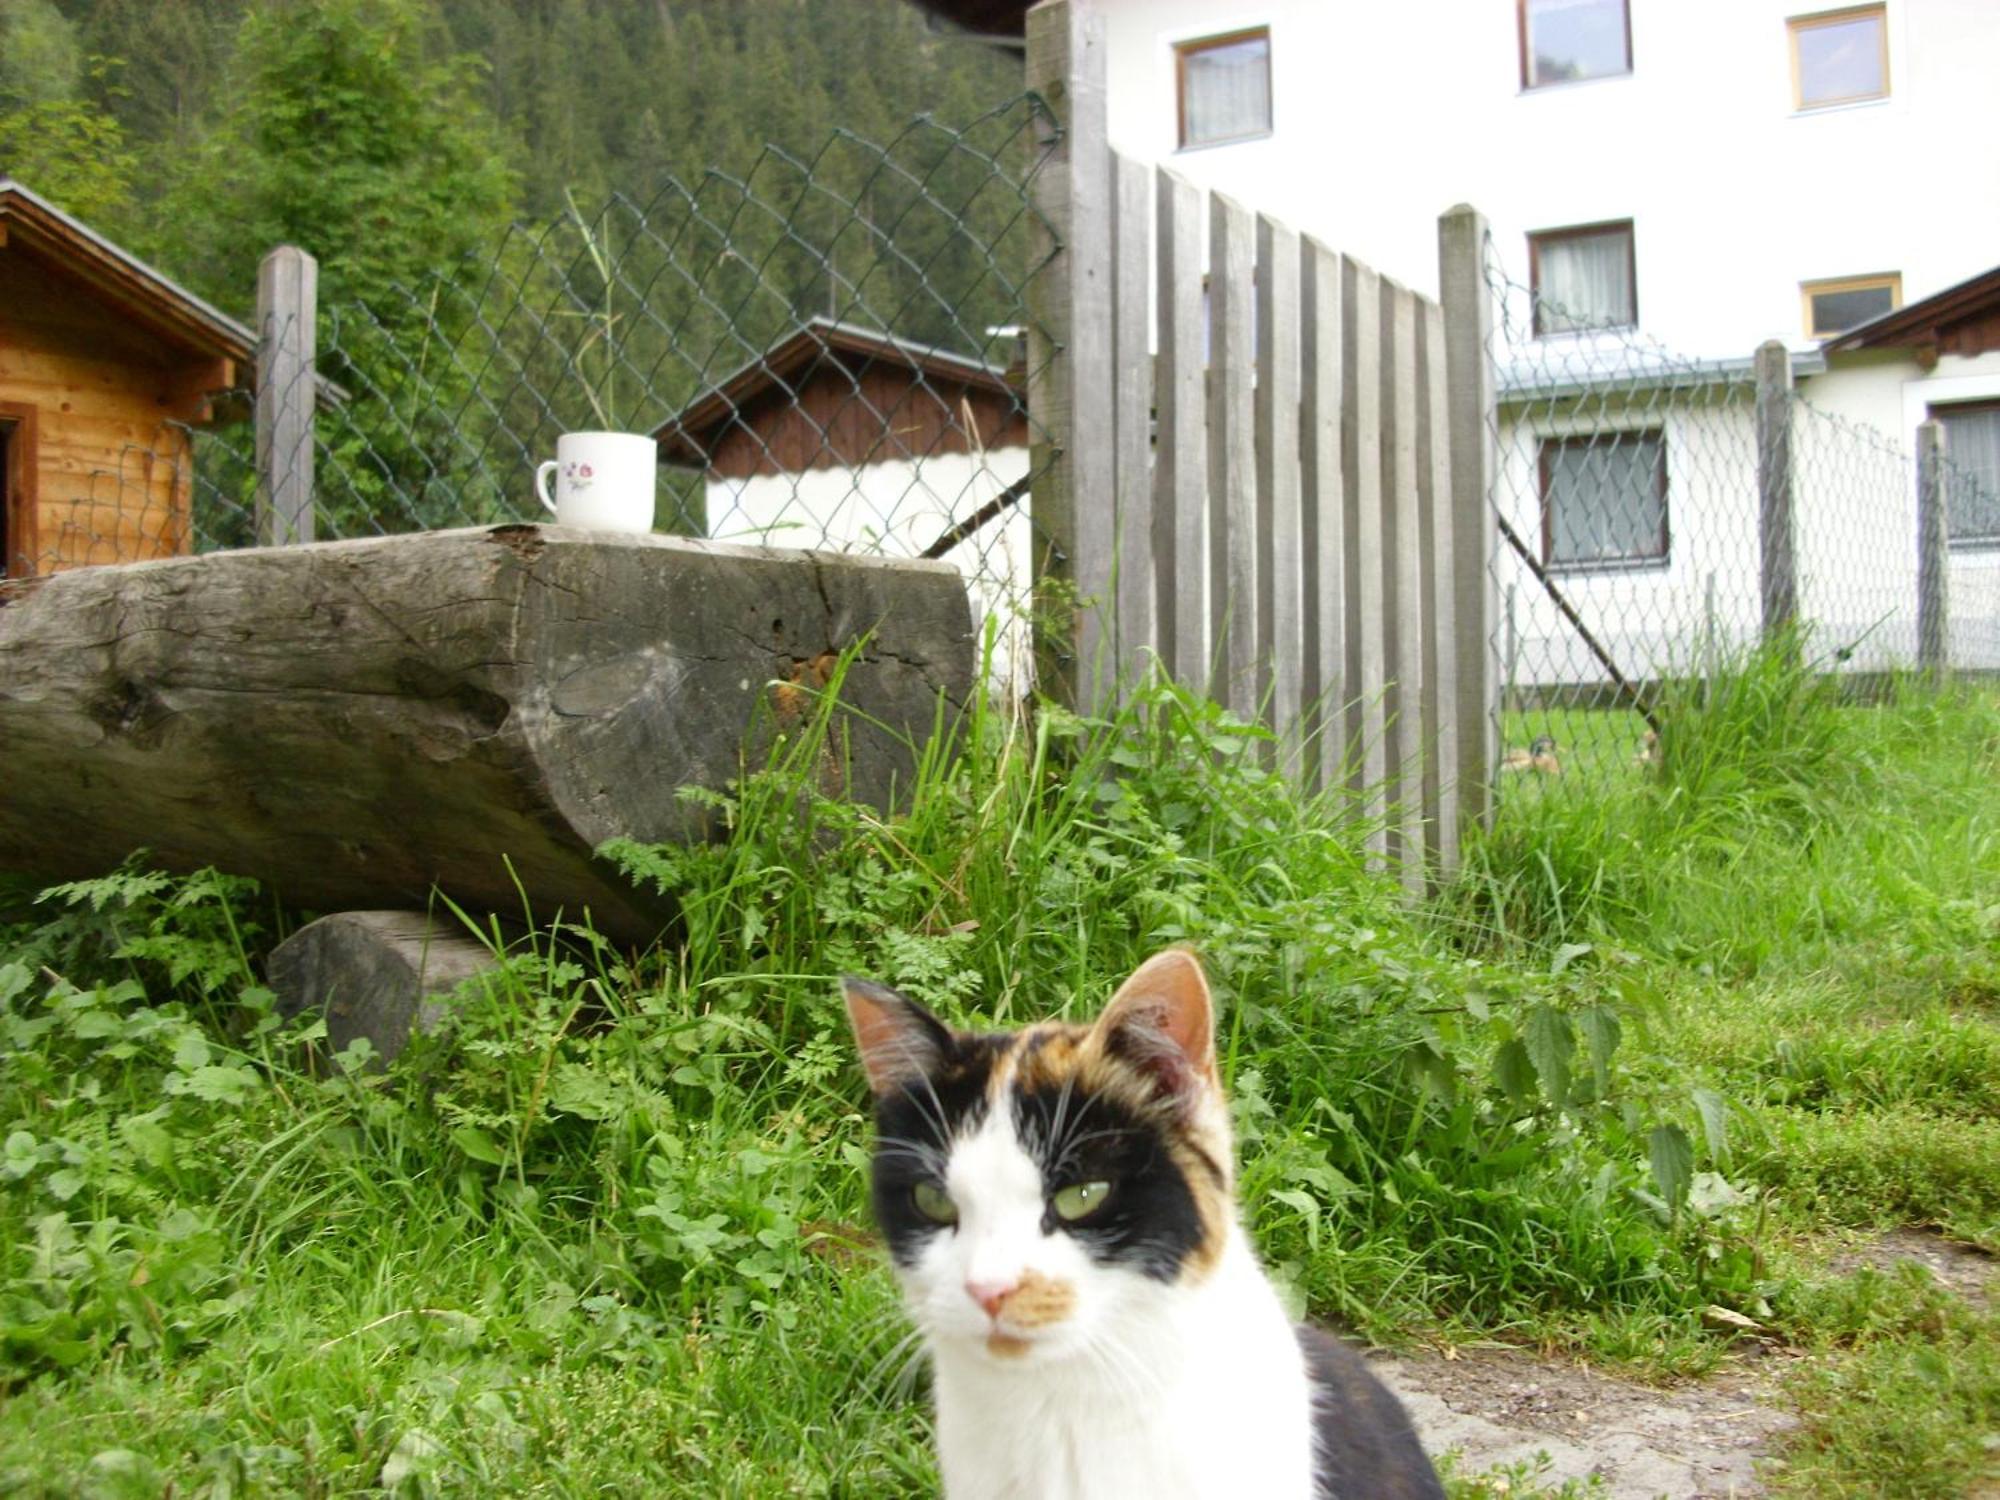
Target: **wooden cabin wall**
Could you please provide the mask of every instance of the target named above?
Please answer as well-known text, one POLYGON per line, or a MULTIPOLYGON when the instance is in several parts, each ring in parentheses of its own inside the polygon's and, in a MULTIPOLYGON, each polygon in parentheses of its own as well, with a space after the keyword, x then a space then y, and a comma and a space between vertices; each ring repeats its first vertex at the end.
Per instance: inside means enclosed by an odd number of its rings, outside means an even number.
POLYGON ((201 400, 186 393, 202 383, 202 371, 190 368, 184 356, 19 253, 0 252, 0 409, 33 411, 32 448, 26 467, 34 501, 25 514, 31 536, 9 538, 37 574, 93 563, 137 561, 187 552, 191 544, 192 452, 184 422, 201 416, 201 400))

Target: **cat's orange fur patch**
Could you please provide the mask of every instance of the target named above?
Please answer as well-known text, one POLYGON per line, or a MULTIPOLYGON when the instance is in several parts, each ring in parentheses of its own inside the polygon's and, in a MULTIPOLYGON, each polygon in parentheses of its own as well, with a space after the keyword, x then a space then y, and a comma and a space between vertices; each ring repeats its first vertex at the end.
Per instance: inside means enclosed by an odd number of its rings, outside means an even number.
POLYGON ((1073 1314, 1077 1301, 1077 1292, 1073 1283, 1030 1268, 1023 1272, 1018 1287, 999 1304, 1003 1314, 1014 1326, 1025 1329, 1040 1328, 1064 1321, 1073 1314))

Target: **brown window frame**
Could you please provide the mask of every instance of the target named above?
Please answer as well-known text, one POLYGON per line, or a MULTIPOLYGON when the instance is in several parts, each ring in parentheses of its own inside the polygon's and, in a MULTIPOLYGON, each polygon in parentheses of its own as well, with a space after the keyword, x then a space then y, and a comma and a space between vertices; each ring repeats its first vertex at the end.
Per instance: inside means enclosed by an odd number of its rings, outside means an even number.
POLYGON ((1835 278, 1826 278, 1800 283, 1804 326, 1808 337, 1818 340, 1835 338, 1847 329, 1819 330, 1814 319, 1813 297, 1829 293, 1870 289, 1886 285, 1891 293, 1891 312, 1904 306, 1900 271, 1835 278))
POLYGON ((1633 220, 1628 218, 1528 232, 1532 334, 1539 338, 1639 327, 1638 282, 1636 271, 1636 236, 1633 220), (1628 273, 1631 289, 1631 322, 1598 325, 1587 329, 1562 330, 1552 334, 1543 327, 1540 285, 1540 256, 1543 243, 1602 234, 1621 228, 1627 237, 1628 273))
MULTIPOLYGON (((1988 412, 2000 412, 2000 398, 1982 398, 1960 401, 1943 401, 1927 404, 1927 418, 1944 424, 1952 415, 1988 412)), ((1992 552, 2000 549, 2000 531, 1956 538, 1951 535, 1947 508, 1947 546, 1949 550, 1964 551, 1992 552)), ((1949 448, 1947 443, 1946 459, 1950 458, 1949 448)))
POLYGON ((1893 91, 1890 69, 1888 17, 1886 0, 1789 17, 1786 22, 1792 85, 1793 113, 1805 113, 1852 104, 1890 98, 1893 91), (1801 32, 1827 25, 1847 22, 1872 14, 1879 19, 1879 45, 1882 85, 1881 91, 1804 102, 1802 90, 1803 80, 1799 54, 1798 40, 1801 32))
POLYGON ((1268 138, 1275 132, 1275 98, 1271 74, 1271 28, 1266 24, 1174 43, 1177 121, 1177 151, 1197 150, 1268 138), (1187 59, 1194 55, 1260 38, 1264 41, 1267 100, 1267 123, 1262 130, 1234 136, 1191 142, 1187 139, 1187 59))
POLYGON ((1672 538, 1668 487, 1667 438, 1664 426, 1589 434, 1547 434, 1539 436, 1537 450, 1538 492, 1541 509, 1541 557, 1545 571, 1571 573, 1596 572, 1625 572, 1670 567, 1672 538), (1550 457, 1553 449, 1586 448, 1633 439, 1656 439, 1655 491, 1659 502, 1659 551, 1626 557, 1558 560, 1554 557, 1554 535, 1550 457))
POLYGON ((4 514, 0 514, 0 578, 34 577, 37 552, 37 407, 0 401, 0 426, 6 427, 4 494, 4 514))
POLYGON ((1589 79, 1557 80, 1541 83, 1532 81, 1530 62, 1529 34, 1527 12, 1530 0, 1517 0, 1517 31, 1521 92, 1561 87, 1571 83, 1593 82, 1609 78, 1631 76, 1634 64, 1631 19, 1631 0, 1622 0, 1625 64, 1622 72, 1596 75, 1589 79))

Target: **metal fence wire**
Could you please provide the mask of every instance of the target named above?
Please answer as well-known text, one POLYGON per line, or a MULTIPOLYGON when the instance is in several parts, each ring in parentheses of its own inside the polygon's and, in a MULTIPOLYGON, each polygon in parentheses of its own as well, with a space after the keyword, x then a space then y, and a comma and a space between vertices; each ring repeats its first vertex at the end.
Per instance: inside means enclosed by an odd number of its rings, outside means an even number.
POLYGON ((1666 683, 1705 678, 1738 662, 1767 638, 1773 588, 1791 598, 1800 660, 1860 686, 1921 665, 2000 669, 2000 553, 1992 552, 1994 500, 1987 477, 1946 457, 1938 469, 1951 520, 1934 568, 1922 566, 1916 434, 1893 436, 1823 409, 1789 382, 1761 404, 1754 351, 1735 359, 1690 359, 1630 327, 1597 328, 1509 277, 1489 238, 1485 266, 1496 315, 1488 347, 1497 399, 1489 418, 1496 457, 1493 499, 1501 535, 1496 570, 1503 790, 1602 783, 1641 775, 1660 758, 1656 704, 1666 683), (1922 633, 1931 619, 1945 624, 1939 659, 1927 662, 1922 633), (1766 502, 1773 493, 1789 498, 1789 527, 1766 502))
MULTIPOLYGON (((1026 94, 959 126, 923 116, 881 145, 840 130, 809 156, 766 146, 744 171, 669 182, 644 203, 620 194, 591 208, 571 200, 539 222, 515 225, 488 253, 440 270, 373 302, 325 301, 318 308, 308 516, 294 530, 319 540, 547 517, 534 495, 534 473, 564 432, 624 430, 659 439, 656 529, 717 540, 949 560, 966 575, 978 613, 999 621, 1001 668, 1026 670, 1024 636, 1035 529, 1026 499, 1032 435, 1026 396, 1027 290, 1039 251, 1030 190, 1046 108, 1026 94)), ((68 497, 59 533, 43 536, 41 569, 245 546, 274 537, 259 525, 260 483, 248 390, 225 394, 211 426, 175 428, 68 497)), ((256 329, 266 345, 288 329, 256 329)))

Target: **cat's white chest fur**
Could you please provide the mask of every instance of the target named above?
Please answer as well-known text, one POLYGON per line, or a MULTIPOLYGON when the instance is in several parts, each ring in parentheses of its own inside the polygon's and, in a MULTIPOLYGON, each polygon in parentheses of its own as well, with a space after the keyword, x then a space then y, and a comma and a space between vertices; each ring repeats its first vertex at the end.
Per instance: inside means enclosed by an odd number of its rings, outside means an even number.
POLYGON ((1127 1307, 1093 1339, 1097 1353, 1058 1362, 1002 1361, 961 1343, 934 1344, 939 1456, 946 1500, 1218 1500, 1249 1495, 1265 1500, 1310 1500, 1313 1490, 1309 1385, 1291 1324, 1239 1231, 1234 1231, 1219 1265, 1195 1287, 1159 1287, 1127 1307))

